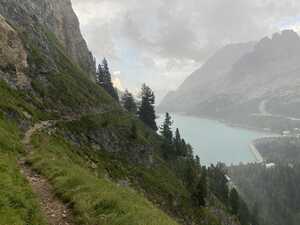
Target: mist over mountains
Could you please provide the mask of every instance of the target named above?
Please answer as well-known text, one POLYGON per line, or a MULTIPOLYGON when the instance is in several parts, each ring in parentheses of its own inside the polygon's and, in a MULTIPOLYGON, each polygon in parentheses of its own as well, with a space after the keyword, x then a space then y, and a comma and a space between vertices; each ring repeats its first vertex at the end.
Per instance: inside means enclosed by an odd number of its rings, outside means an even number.
POLYGON ((221 49, 212 57, 198 70, 188 77, 180 87, 175 91, 168 94, 158 107, 158 111, 182 112, 193 115, 215 117, 234 121, 237 117, 250 118, 257 120, 260 117, 277 118, 295 120, 295 117, 300 117, 300 111, 296 106, 299 101, 300 67, 299 63, 300 53, 300 39, 297 33, 291 30, 285 30, 280 33, 275 33, 271 38, 267 37, 257 42, 229 45, 221 49))

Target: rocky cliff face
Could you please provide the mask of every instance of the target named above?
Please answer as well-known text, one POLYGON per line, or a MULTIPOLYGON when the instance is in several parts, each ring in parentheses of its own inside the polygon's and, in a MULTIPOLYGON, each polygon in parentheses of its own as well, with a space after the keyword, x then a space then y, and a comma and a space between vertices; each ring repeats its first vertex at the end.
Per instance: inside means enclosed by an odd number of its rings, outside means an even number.
POLYGON ((34 26, 37 22, 42 25, 44 29, 54 33, 64 48, 67 55, 85 71, 89 74, 90 79, 95 80, 95 63, 92 55, 88 49, 87 45, 80 32, 79 22, 72 8, 71 1, 69 0, 2 0, 0 3, 0 14, 4 17, 15 27, 19 29, 24 30, 32 34, 37 33, 34 26))
POLYGON ((16 31, 10 26, 2 16, 0 16, 0 76, 4 79, 14 87, 16 88, 20 87, 21 88, 29 86, 30 80, 25 74, 25 72, 28 68, 27 58, 27 54, 20 38, 16 31))

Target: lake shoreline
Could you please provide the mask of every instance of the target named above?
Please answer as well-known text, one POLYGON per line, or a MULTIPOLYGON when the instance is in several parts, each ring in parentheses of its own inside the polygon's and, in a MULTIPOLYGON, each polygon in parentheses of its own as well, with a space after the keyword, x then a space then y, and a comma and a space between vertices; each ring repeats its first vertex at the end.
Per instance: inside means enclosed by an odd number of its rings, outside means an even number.
MULTIPOLYGON (((170 112, 171 114, 175 114, 190 117, 195 117, 201 119, 206 119, 224 124, 230 127, 235 128, 240 128, 251 131, 262 132, 262 133, 278 135, 279 133, 276 132, 271 130, 264 130, 266 129, 256 127, 248 126, 244 124, 233 123, 233 122, 223 119, 219 119, 215 117, 203 116, 196 115, 183 112, 170 112)), ((164 115, 163 113, 159 113, 159 115, 164 115)))
POLYGON ((259 164, 264 162, 264 160, 261 154, 255 145, 255 141, 256 140, 252 141, 249 145, 250 150, 252 153, 256 161, 256 163, 260 163, 259 164))
MULTIPOLYGON (((216 122, 221 123, 233 128, 239 128, 249 130, 249 131, 262 132, 267 134, 278 135, 278 133, 270 131, 265 131, 267 130, 256 128, 258 127, 253 127, 247 126, 243 124, 236 124, 229 121, 227 121, 223 119, 217 119, 212 117, 198 116, 185 113, 175 113, 177 114, 186 116, 191 117, 196 117, 200 119, 206 119, 211 120, 216 122)), ((252 154, 255 161, 255 163, 259 163, 259 164, 264 162, 264 160, 261 154, 255 145, 255 141, 260 139, 262 138, 255 138, 257 139, 254 139, 249 143, 249 147, 250 151, 252 154)))
MULTIPOLYGON (((182 133, 184 138, 193 146, 195 154, 202 158, 205 165, 215 164, 218 162, 224 162, 227 166, 233 165, 253 163, 261 162, 260 154, 249 147, 258 139, 266 136, 270 136, 271 132, 261 131, 261 130, 242 127, 235 124, 229 123, 223 120, 212 118, 195 116, 184 113, 170 113, 174 121, 173 129, 178 128, 182 133)), ((164 118, 164 114, 159 114, 158 122, 162 123, 164 118)))

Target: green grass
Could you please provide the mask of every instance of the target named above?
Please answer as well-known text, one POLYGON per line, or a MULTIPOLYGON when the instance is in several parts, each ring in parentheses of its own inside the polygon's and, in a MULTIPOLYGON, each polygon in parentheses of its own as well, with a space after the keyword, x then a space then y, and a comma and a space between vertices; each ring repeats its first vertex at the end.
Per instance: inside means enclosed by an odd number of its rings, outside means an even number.
POLYGON ((72 203, 73 208, 78 224, 125 225, 176 225, 177 223, 152 204, 143 196, 130 188, 122 187, 102 176, 96 175, 88 166, 83 158, 78 153, 79 150, 69 144, 59 137, 51 137, 44 135, 35 136, 34 143, 34 150, 30 160, 34 168, 48 178, 53 185, 57 193, 66 201, 72 203))
POLYGON ((0 118, 0 225, 42 225, 46 224, 39 210, 37 200, 24 177, 20 173, 16 160, 20 152, 22 152, 22 146, 20 142, 20 134, 16 126, 11 121, 7 122, 0 118))
MULTIPOLYGON (((87 156, 95 162, 99 164, 102 171, 98 171, 99 175, 104 171, 109 171, 109 176, 116 180, 121 179, 128 179, 134 184, 135 188, 146 192, 148 198, 156 202, 165 202, 171 199, 178 199, 180 204, 189 198, 189 194, 181 181, 170 170, 164 161, 159 158, 160 144, 158 136, 155 136, 154 132, 149 130, 139 121, 131 115, 121 111, 107 112, 109 113, 87 116, 85 116, 79 120, 66 123, 59 124, 59 127, 70 133, 77 136, 78 139, 88 141, 80 143, 88 148, 82 152, 82 157, 87 156), (124 148, 123 152, 115 154, 108 154, 106 149, 102 149, 101 151, 93 151, 87 147, 92 148, 85 135, 96 132, 102 129, 109 130, 119 138, 112 145, 119 145, 124 148), (130 149, 135 147, 137 145, 150 145, 155 149, 154 154, 155 165, 149 168, 142 164, 133 164, 127 160, 131 155, 136 153, 127 152, 125 148, 130 149), (133 124, 136 124, 137 130, 137 137, 132 139, 131 128, 133 124), (156 141, 152 140, 156 137, 156 141)), ((172 202, 166 202, 171 208, 172 202)))
MULTIPOLYGON (((42 113, 42 107, 38 101, 32 96, 30 96, 30 101, 26 102, 25 100, 24 102, 25 94, 25 93, 20 91, 14 90, 8 87, 8 86, 5 82, 0 80, 0 95, 2 100, 0 102, 0 114, 2 110, 2 112, 14 115, 15 119, 21 120, 25 119, 25 114, 32 116, 32 120, 42 119, 43 118, 47 118, 48 114, 46 113, 42 113)), ((26 97, 29 98, 29 96, 26 97)))
POLYGON ((75 63, 65 54, 64 49, 53 33, 49 32, 42 27, 37 27, 44 36, 44 38, 49 48, 49 52, 45 52, 44 49, 37 45, 36 41, 31 39, 30 35, 24 34, 22 36, 28 47, 28 60, 32 70, 29 75, 32 79, 32 87, 39 95, 43 99, 43 103, 46 108, 51 110, 55 109, 58 113, 69 114, 73 113, 73 114, 85 112, 95 112, 99 109, 112 108, 116 108, 117 104, 101 87, 90 80, 88 75, 75 63))

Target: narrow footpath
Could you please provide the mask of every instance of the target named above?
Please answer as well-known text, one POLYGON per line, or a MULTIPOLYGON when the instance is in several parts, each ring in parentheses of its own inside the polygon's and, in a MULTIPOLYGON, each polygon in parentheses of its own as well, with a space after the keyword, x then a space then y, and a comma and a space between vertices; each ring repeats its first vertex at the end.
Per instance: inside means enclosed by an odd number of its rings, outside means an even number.
MULTIPOLYGON (((49 225, 75 225, 72 213, 67 204, 63 203, 55 194, 53 188, 46 178, 38 174, 27 164, 26 164, 25 160, 19 160, 19 165, 21 169, 21 173, 25 176, 31 186, 33 191, 38 198, 40 205, 42 211, 49 225)), ((54 121, 44 121, 34 125, 33 127, 26 132, 22 142, 25 146, 26 154, 29 154, 32 149, 31 142, 31 137, 36 133, 53 125, 54 121)))

